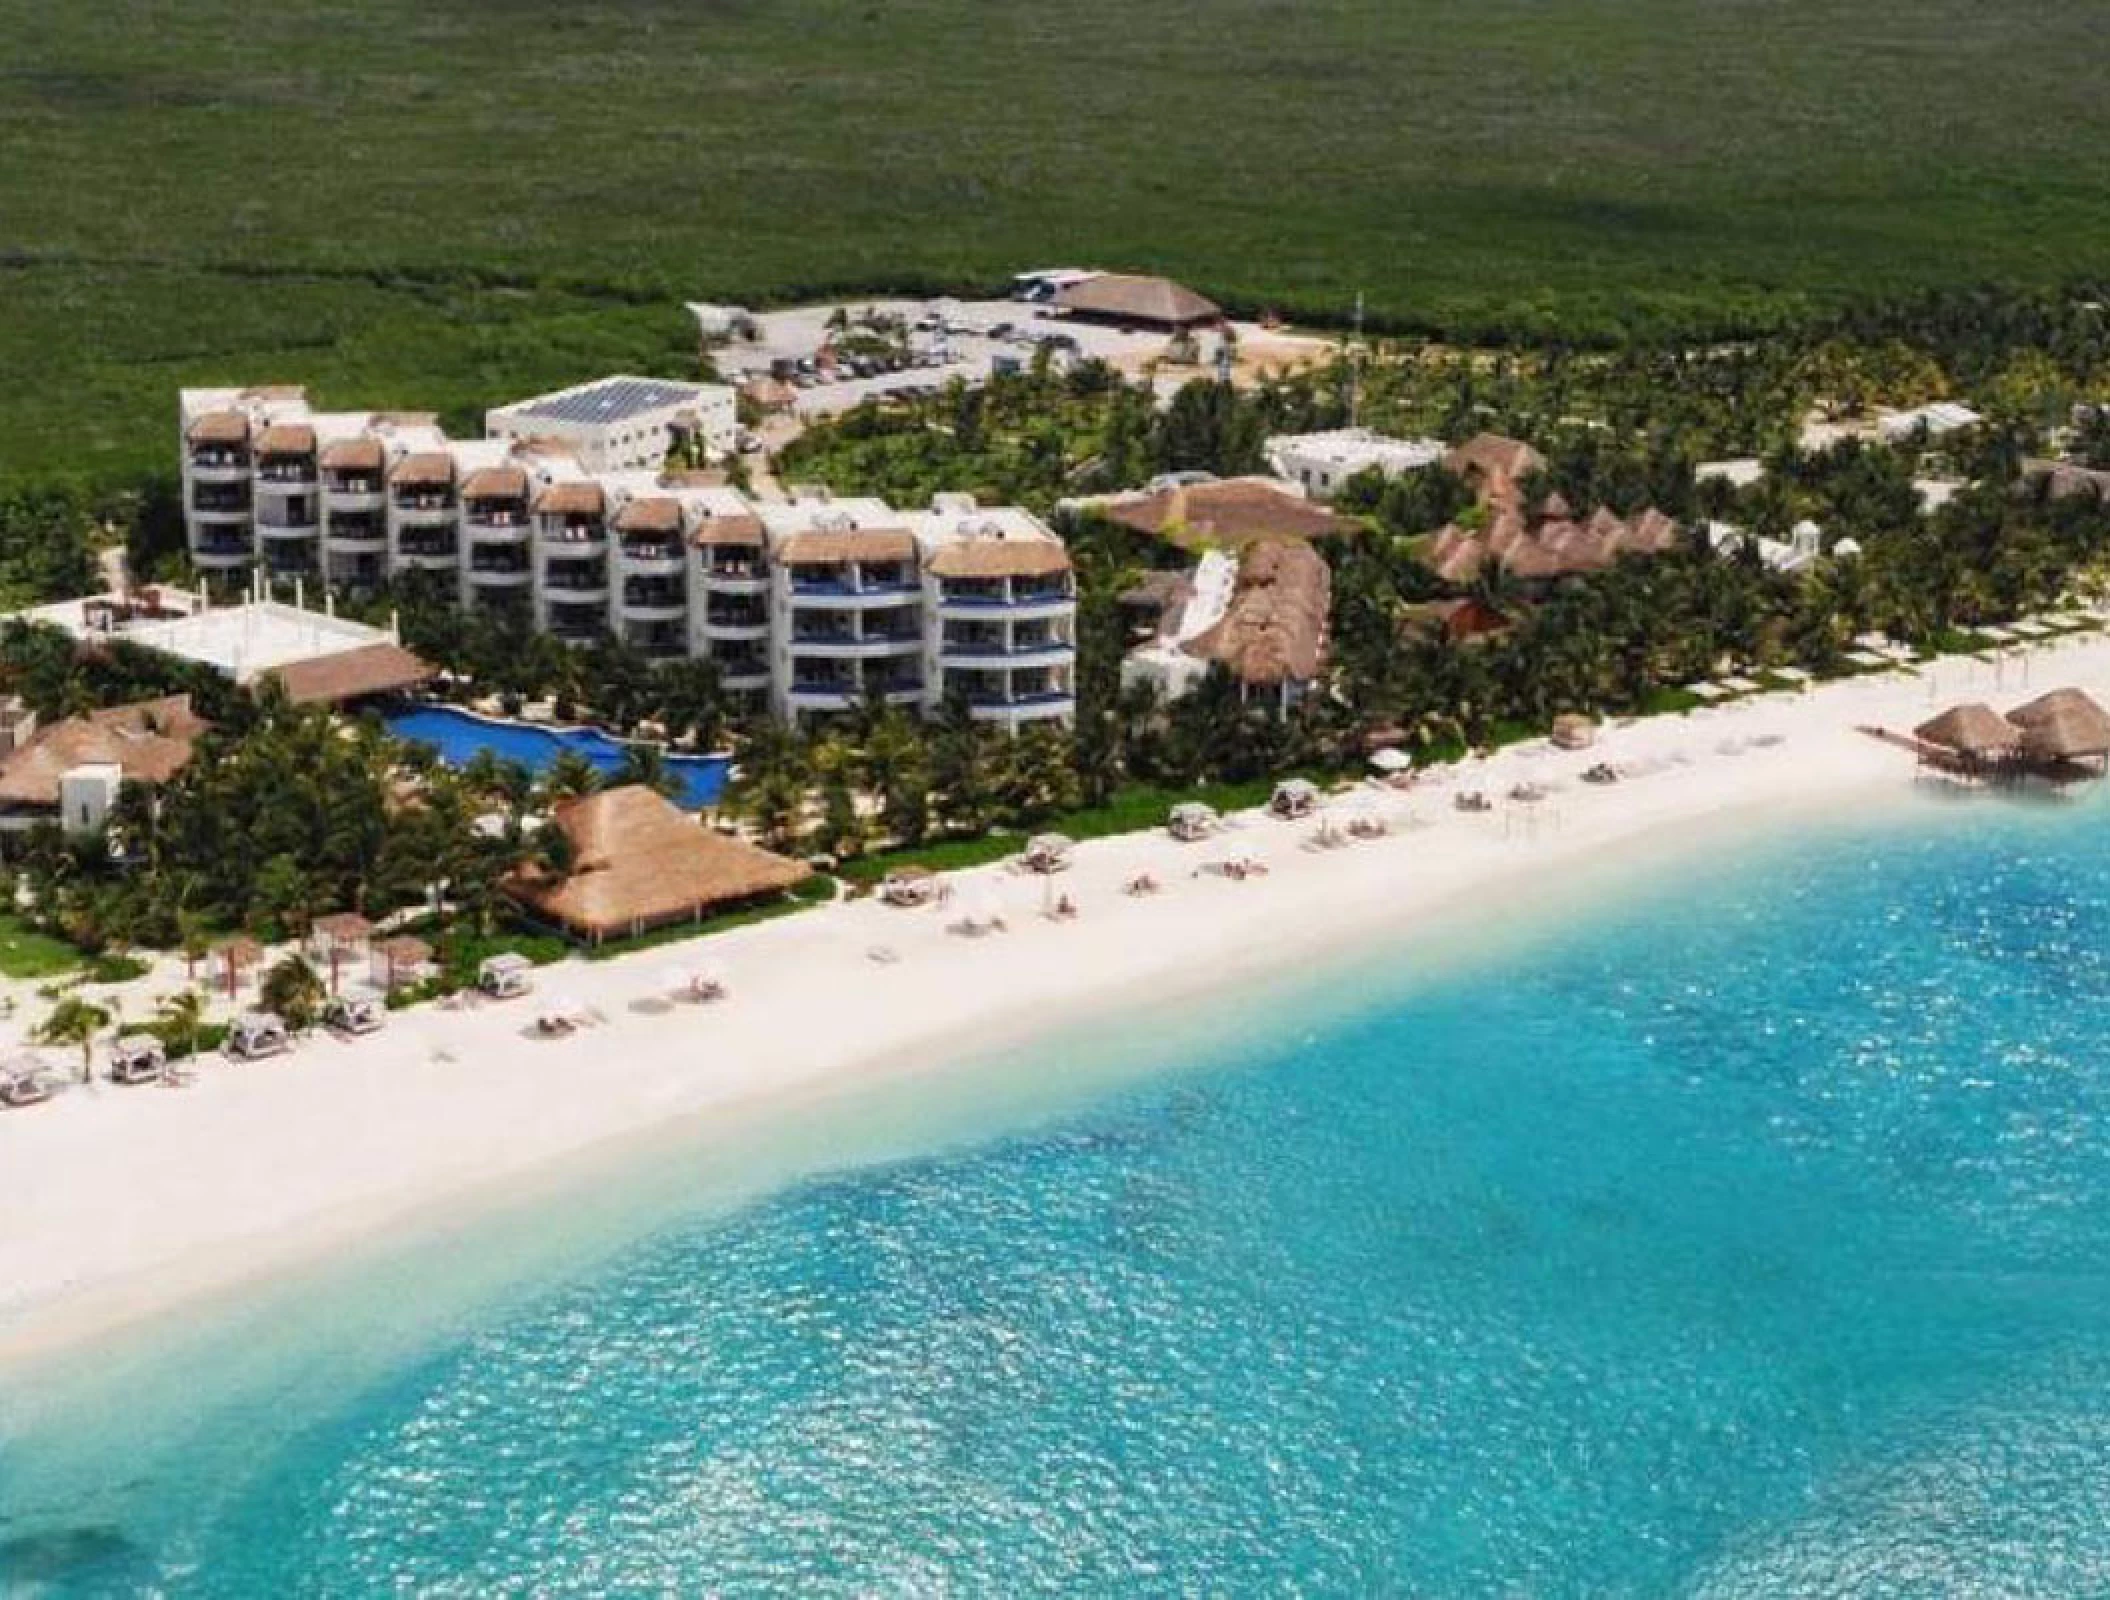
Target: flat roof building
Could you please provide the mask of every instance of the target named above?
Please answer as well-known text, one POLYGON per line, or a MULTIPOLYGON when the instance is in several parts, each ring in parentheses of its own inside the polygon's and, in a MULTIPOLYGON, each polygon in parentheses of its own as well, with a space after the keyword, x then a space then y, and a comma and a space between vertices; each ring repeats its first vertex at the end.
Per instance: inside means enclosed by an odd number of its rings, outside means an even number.
POLYGON ((504 405, 485 413, 486 437, 511 440, 556 439, 569 446, 587 472, 658 468, 680 438, 694 437, 710 455, 722 455, 733 447, 737 434, 734 389, 724 386, 615 375, 504 405))
POLYGON ((1264 452, 1271 469, 1280 477, 1299 485, 1305 494, 1327 501, 1351 478, 1370 470, 1390 479, 1436 465, 1446 452, 1440 440, 1395 438, 1360 427, 1303 434, 1273 436, 1267 440, 1264 452))

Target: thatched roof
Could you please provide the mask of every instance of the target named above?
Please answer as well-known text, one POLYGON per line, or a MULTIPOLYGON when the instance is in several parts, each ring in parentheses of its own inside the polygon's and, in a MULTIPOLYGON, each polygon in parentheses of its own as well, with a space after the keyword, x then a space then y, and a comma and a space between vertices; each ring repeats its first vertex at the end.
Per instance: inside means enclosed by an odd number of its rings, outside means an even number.
POLYGON ((785 890, 811 875, 808 866, 705 828, 648 787, 627 785, 603 790, 557 806, 550 825, 559 829, 571 845, 572 870, 562 876, 523 874, 508 882, 508 892, 536 913, 594 939, 703 914, 711 908, 785 890))
POLYGON ((603 513, 605 502, 603 490, 599 484, 589 481, 570 481, 554 485, 543 492, 535 504, 535 511, 542 514, 572 514, 598 516, 603 513))
POLYGON ((874 528, 803 532, 786 537, 778 552, 778 558, 785 563, 833 564, 851 561, 866 562, 897 562, 913 560, 916 550, 914 536, 905 529, 874 528))
POLYGON ((247 442, 251 426, 246 414, 237 410, 222 410, 202 414, 191 423, 187 430, 187 439, 194 444, 241 444, 247 442))
POLYGON ((528 491, 528 478, 524 469, 513 466, 493 466, 479 469, 471 473, 461 486, 463 499, 524 499, 528 491))
POLYGON ((266 426, 259 435, 257 448, 261 455, 290 455, 303 456, 313 454, 316 448, 316 435, 312 425, 283 423, 266 426))
POLYGON ((2023 740, 2023 731, 1984 702, 1956 705, 1915 728, 1915 736, 1923 742, 1965 755, 1983 757, 2009 752, 2019 747, 2023 740))
POLYGON ((614 525, 619 533, 649 534, 678 537, 682 531, 683 515, 680 501, 670 496, 648 496, 630 500, 617 514, 614 525))
POLYGON ((267 675, 277 677, 293 704, 340 703, 370 695, 404 691, 433 678, 436 669, 408 650, 392 643, 378 643, 277 667, 267 675))
POLYGON ((941 578, 1022 577, 1048 576, 1070 570, 1071 564, 1067 550, 1060 542, 1045 538, 974 538, 955 541, 942 546, 928 561, 927 569, 941 578))
POLYGON ((65 772, 83 764, 116 763, 127 781, 151 784, 165 783, 188 763, 197 737, 210 726, 192 711, 189 695, 183 694, 106 709, 48 724, 0 762, 0 802, 21 806, 56 807, 60 800, 60 781, 65 772))
POLYGON ((1102 274, 1062 287, 1055 296, 1056 307, 1074 314, 1176 328, 1221 320, 1222 312, 1216 304, 1184 286, 1166 278, 1117 274, 1102 274))
POLYGON ((2007 719, 2022 730, 2024 751, 2041 759, 2072 760, 2110 754, 2110 712, 2077 688, 2056 689, 2010 712, 2007 719))
POLYGON ((1147 494, 1118 496, 1089 504, 1091 509, 1122 526, 1190 548, 1208 545, 1236 548, 1262 538, 1315 538, 1355 532, 1360 525, 1269 479, 1240 478, 1179 486, 1147 494))
POLYGON ((397 464, 391 474, 391 481, 398 484, 416 484, 446 486, 454 481, 455 459, 446 451, 423 451, 406 454, 397 464))
POLYGON ((704 515, 691 535, 691 543, 700 546, 714 546, 759 548, 764 544, 766 530, 759 517, 745 513, 718 516, 704 515))
POLYGON ((1290 540, 1269 540, 1252 545, 1241 558, 1231 603, 1220 621, 1184 646, 1190 654, 1223 663, 1242 682, 1253 687, 1316 679, 1325 661, 1330 603, 1330 573, 1325 561, 1308 544, 1290 540))
POLYGON ((385 463, 385 448, 378 438, 363 436, 334 442, 322 448, 319 465, 328 470, 378 472, 385 463))
POLYGON ((354 911, 345 911, 317 917, 311 925, 311 932, 336 944, 354 944, 367 941, 374 932, 374 924, 366 916, 354 911))
POLYGON ((1533 472, 1545 469, 1545 458, 1526 442, 1484 431, 1451 449, 1443 457, 1442 466, 1455 476, 1511 485, 1533 472))

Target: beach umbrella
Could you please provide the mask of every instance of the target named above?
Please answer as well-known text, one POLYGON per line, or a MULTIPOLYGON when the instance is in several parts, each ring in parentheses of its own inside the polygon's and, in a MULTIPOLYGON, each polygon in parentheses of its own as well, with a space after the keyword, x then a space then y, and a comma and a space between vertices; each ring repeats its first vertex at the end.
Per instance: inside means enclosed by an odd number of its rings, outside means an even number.
POLYGON ((1369 764, 1380 773, 1394 774, 1410 769, 1413 757, 1405 751, 1390 746, 1373 752, 1369 758, 1369 764))

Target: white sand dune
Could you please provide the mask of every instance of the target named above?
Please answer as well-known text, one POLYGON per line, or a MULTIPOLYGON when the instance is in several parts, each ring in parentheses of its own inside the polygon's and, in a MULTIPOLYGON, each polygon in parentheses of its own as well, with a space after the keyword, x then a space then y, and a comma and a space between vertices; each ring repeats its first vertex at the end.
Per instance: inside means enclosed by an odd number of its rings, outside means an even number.
MULTIPOLYGON (((803 1097, 868 1076, 946 1061, 1125 1004, 1231 985, 1426 926, 1461 934, 1570 881, 1578 864, 1613 866, 1819 814, 1861 814, 1912 789, 1912 758, 1853 730, 1863 723, 1906 729, 1956 698, 2014 701, 2060 683, 2110 689, 2110 643, 2088 639, 1995 667, 1967 661, 1611 728, 1591 751, 1520 747, 1413 791, 1337 805, 1340 820, 1371 804, 1394 826, 1385 838, 1310 849, 1318 824, 1242 817, 1217 841, 1182 845, 1159 833, 1084 844, 1058 885, 1079 907, 1075 920, 1044 919, 1042 881, 989 868, 945 910, 896 910, 867 899, 752 927, 700 945, 543 972, 542 987, 571 995, 595 1021, 563 1040, 533 1039, 534 999, 396 1014, 385 1032, 352 1046, 320 1037, 286 1059, 244 1066, 207 1063, 193 1088, 80 1091, 0 1119, 0 1169, 12 1204, 0 1237, 0 1362, 27 1360, 374 1233, 508 1194, 570 1156, 621 1161, 626 1144, 681 1119, 775 1106, 794 1116, 803 1097), (669 968, 707 960, 732 974, 730 998, 708 1005, 670 998, 669 968), (947 931, 963 898, 993 894, 1008 928, 971 939, 947 931), (1271 870, 1242 881, 1194 873, 1199 864, 1249 854, 1271 870), (1607 759, 1632 776, 1613 786, 1586 785, 1579 774, 1607 759), (1496 801, 1486 814, 1457 811, 1452 795, 1474 788, 1496 801), (1133 898, 1121 886, 1147 869, 1163 892, 1133 898), (1547 791, 1535 804, 1506 798, 1525 779, 1547 791)), ((1592 874, 1593 893, 1616 892, 1617 872, 1592 874)))

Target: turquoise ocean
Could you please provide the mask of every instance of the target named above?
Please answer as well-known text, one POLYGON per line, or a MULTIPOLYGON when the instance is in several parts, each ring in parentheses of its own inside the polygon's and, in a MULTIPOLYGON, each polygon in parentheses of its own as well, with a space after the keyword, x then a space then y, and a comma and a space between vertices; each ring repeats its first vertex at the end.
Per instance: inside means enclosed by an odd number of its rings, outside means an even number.
POLYGON ((815 1108, 796 1126, 686 1135, 518 1205, 133 1331, 15 1384, 0 1410, 0 1593, 223 1595, 2088 1595, 2110 1592, 2110 798, 2058 804, 1918 802, 1862 823, 1785 827, 1728 857, 1719 846, 1540 908, 1525 896, 1494 935, 1435 964, 1411 941, 1204 1005, 1092 1021, 971 1072, 939 1073, 815 1108))

